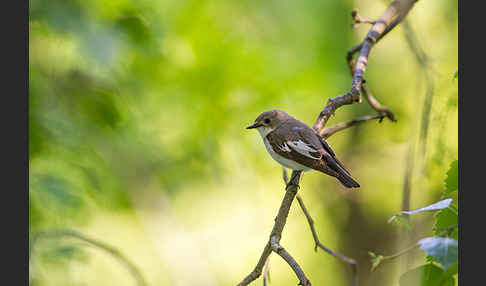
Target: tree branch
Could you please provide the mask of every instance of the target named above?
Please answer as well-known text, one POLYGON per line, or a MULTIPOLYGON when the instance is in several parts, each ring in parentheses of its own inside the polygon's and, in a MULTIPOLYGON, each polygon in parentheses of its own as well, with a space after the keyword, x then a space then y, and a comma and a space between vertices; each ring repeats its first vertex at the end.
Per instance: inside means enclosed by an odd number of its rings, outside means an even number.
POLYGON ((358 13, 357 9, 354 9, 351 14, 351 15, 353 19, 353 27, 357 27, 360 23, 374 24, 377 22, 373 20, 368 18, 364 18, 359 16, 358 13))
POLYGON ((268 242, 265 247, 263 252, 256 266, 252 272, 247 276, 245 277, 243 281, 238 284, 238 286, 242 286, 247 285, 256 279, 261 275, 265 262, 271 253, 272 251, 271 247, 270 242, 268 242))
POLYGON ((297 276, 300 282, 299 285, 307 286, 311 286, 311 283, 306 276, 301 268, 295 260, 279 243, 279 239, 276 235, 271 237, 272 250, 283 258, 289 265, 293 270, 297 276))
POLYGON ((332 127, 326 128, 321 130, 319 135, 326 139, 337 132, 353 126, 357 125, 366 121, 377 119, 381 122, 385 116, 383 115, 374 115, 370 116, 365 116, 359 117, 349 121, 340 123, 332 127))
POLYGON ((33 253, 36 245, 40 238, 51 238, 72 237, 78 239, 98 248, 110 254, 123 265, 124 265, 131 275, 132 275, 139 286, 146 286, 147 284, 140 271, 137 266, 126 257, 117 249, 105 243, 88 237, 78 232, 71 230, 57 230, 59 231, 39 232, 34 234, 30 244, 29 251, 29 260, 32 267, 33 253))
MULTIPOLYGON (((393 114, 389 108, 380 104, 371 94, 364 84, 365 82, 363 77, 371 48, 390 31, 403 20, 413 6, 416 0, 394 0, 387 9, 377 21, 367 20, 374 23, 364 40, 359 44, 350 49, 347 53, 347 59, 348 65, 353 76, 353 82, 351 90, 340 99, 340 106, 346 104, 351 104, 354 102, 361 102, 359 89, 363 94, 372 108, 376 110, 378 113, 387 117, 392 121, 396 121, 393 114), (358 61, 355 63, 352 57, 359 51, 358 61)), ((330 109, 322 112, 315 124, 316 127, 320 127, 321 123, 319 121, 328 120, 330 116, 335 110, 330 109)), ((353 10, 352 16, 354 21, 363 21, 364 18, 359 17, 356 10, 353 10)))
POLYGON ((287 185, 285 195, 283 199, 276 218, 275 219, 275 223, 268 241, 257 265, 253 271, 241 282, 237 286, 241 286, 247 285, 260 276, 266 260, 272 251, 276 252, 278 254, 288 262, 292 262, 291 266, 299 279, 302 285, 311 285, 309 280, 303 274, 302 270, 298 265, 288 253, 279 245, 280 238, 287 219, 290 207, 297 193, 299 187, 299 183, 301 175, 301 171, 293 171, 291 180, 287 185))
POLYGON ((268 256, 265 263, 265 268, 263 274, 263 286, 267 286, 267 280, 270 283, 269 265, 269 262, 270 256, 268 256))
POLYGON ((320 248, 329 254, 351 265, 353 276, 353 284, 351 285, 358 286, 358 265, 357 261, 353 259, 332 250, 326 247, 320 242, 318 238, 317 233, 314 227, 314 222, 312 218, 308 212, 300 195, 297 195, 297 199, 299 204, 305 215, 309 224, 315 243, 315 250, 317 253, 318 247, 320 248))
MULTIPOLYGON (((356 286, 358 285, 358 281, 357 262, 353 259, 345 256, 326 247, 319 241, 314 225, 314 221, 310 215, 303 201, 303 200, 299 194, 297 194, 296 198, 307 220, 313 236, 315 244, 315 251, 317 252, 318 248, 320 248, 329 254, 340 259, 345 262, 350 264, 352 269, 353 275, 353 285, 356 286)), ((287 185, 288 180, 287 173, 285 168, 283 168, 283 180, 287 185)))
MULTIPOLYGON (((364 74, 371 49, 379 40, 396 26, 408 13, 415 3, 415 0, 394 0, 377 21, 375 21, 364 40, 358 45, 352 48, 348 53, 348 60, 353 76, 351 88, 346 94, 333 98, 329 99, 325 107, 320 113, 313 126, 316 132, 320 133, 331 116, 339 107, 357 102, 361 102, 360 91, 364 93, 366 98, 372 107, 379 112, 380 115, 385 116, 394 121, 393 115, 387 108, 380 105, 364 87, 364 74), (359 50, 359 55, 356 64, 352 65, 350 60, 359 50)), ((301 285, 311 285, 311 283, 305 275, 301 268, 292 257, 279 243, 288 215, 290 208, 299 188, 299 183, 301 176, 301 171, 293 171, 291 178, 286 187, 286 192, 279 209, 272 232, 261 256, 255 268, 238 286, 242 286, 247 285, 259 277, 267 259, 272 251, 280 255, 291 267, 297 276, 301 285)), ((322 131, 325 135, 329 133, 333 134, 357 123, 369 120, 369 118, 365 120, 356 119, 354 123, 343 123, 337 127, 322 131), (337 130, 332 132, 328 130, 337 130)), ((318 240, 314 230, 313 235, 317 245, 329 253, 346 261, 347 258, 349 263, 356 262, 336 253, 324 247, 318 240)), ((357 284, 356 277, 354 283, 357 284)))

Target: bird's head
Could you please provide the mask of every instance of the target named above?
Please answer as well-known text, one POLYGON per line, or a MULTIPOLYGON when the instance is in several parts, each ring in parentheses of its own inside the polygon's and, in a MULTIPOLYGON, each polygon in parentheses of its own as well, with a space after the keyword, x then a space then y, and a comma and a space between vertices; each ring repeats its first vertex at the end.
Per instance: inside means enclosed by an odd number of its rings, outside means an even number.
POLYGON ((257 128, 257 129, 263 137, 286 121, 292 117, 285 112, 277 109, 266 111, 262 113, 255 119, 254 123, 247 127, 246 129, 252 129, 257 128))

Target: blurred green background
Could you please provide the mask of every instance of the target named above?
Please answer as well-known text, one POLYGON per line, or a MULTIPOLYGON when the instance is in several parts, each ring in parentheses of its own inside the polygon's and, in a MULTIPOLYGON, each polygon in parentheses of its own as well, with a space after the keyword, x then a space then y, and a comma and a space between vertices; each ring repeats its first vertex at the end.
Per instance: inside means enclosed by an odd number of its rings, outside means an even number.
MULTIPOLYGON (((311 125, 329 98, 349 91, 351 79, 345 59, 346 51, 361 40, 369 29, 366 24, 352 29, 351 10, 356 7, 363 17, 378 18, 387 6, 386 1, 303 1, 85 0, 30 0, 29 35, 29 226, 31 238, 40 231, 72 229, 117 248, 139 268, 148 285, 236 285, 254 268, 268 238, 284 192, 280 166, 268 155, 257 132, 244 129, 264 110, 279 108, 311 125)), ((372 121, 336 134, 327 140, 341 160, 361 185, 359 191, 346 190, 334 179, 316 172, 306 173, 299 191, 316 223, 316 229, 323 244, 359 261, 360 285, 398 285, 398 276, 407 269, 423 263, 423 253, 416 251, 381 266, 371 273, 368 250, 390 255, 430 233, 432 217, 426 214, 413 216, 414 230, 405 233, 394 225, 387 224, 387 219, 401 210, 407 163, 412 161, 410 175, 410 208, 416 208, 437 201, 444 187, 443 180, 450 163, 457 158, 457 80, 451 78, 457 69, 458 22, 457 1, 418 1, 408 16, 408 27, 400 24, 372 50, 366 76, 368 86, 375 97, 394 111, 398 122, 372 121)), ((135 285, 135 280, 119 261, 97 248, 68 237, 37 240, 30 267, 32 285, 135 285)), ((348 265, 320 251, 315 254, 313 239, 303 214, 296 203, 292 207, 281 243, 300 264, 314 285, 351 285, 351 271, 348 265)), ((298 281, 291 269, 278 257, 272 254, 270 262, 271 285, 296 285, 298 281)), ((328 126, 360 116, 376 114, 365 102, 338 109, 328 126)))

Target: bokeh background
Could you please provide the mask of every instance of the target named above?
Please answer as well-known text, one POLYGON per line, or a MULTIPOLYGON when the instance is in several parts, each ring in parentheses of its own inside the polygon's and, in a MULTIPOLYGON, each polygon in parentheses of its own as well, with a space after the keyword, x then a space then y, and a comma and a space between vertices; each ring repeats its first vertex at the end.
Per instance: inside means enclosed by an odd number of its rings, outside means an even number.
MULTIPOLYGON (((354 7, 365 17, 378 18, 387 6, 387 1, 317 1, 139 0, 30 0, 29 37, 29 237, 43 231, 74 230, 114 247, 138 267, 148 285, 236 285, 255 267, 267 240, 284 193, 280 166, 267 154, 258 132, 245 130, 260 112, 277 107, 311 125, 329 98, 348 92, 352 80, 345 59, 346 51, 362 39, 370 27, 365 24, 352 29, 351 11, 354 7)), ((368 250, 388 256, 431 233, 432 215, 422 213, 411 218, 414 228, 407 232, 386 220, 401 210, 405 188, 410 192, 409 208, 417 208, 437 201, 444 187, 443 180, 450 163, 457 158, 457 80, 452 79, 458 65, 458 1, 419 1, 409 14, 407 23, 396 28, 372 50, 366 76, 371 93, 395 112, 398 123, 372 121, 336 134, 327 141, 361 185, 359 191, 346 190, 334 179, 316 172, 306 173, 299 191, 316 223, 316 229, 323 244, 359 261, 360 285, 397 285, 400 273, 425 261, 421 250, 386 263, 371 273, 368 250)), ((32 285, 135 285, 134 278, 119 261, 97 247, 67 236, 38 239, 29 265, 32 285)), ((314 252, 314 242, 303 214, 296 203, 292 206, 281 244, 296 258, 314 285, 351 285, 350 266, 320 251, 314 252)), ((299 282, 290 268, 278 256, 270 256, 271 285, 295 285, 299 282)), ((339 109, 327 126, 374 112, 365 101, 339 109)))

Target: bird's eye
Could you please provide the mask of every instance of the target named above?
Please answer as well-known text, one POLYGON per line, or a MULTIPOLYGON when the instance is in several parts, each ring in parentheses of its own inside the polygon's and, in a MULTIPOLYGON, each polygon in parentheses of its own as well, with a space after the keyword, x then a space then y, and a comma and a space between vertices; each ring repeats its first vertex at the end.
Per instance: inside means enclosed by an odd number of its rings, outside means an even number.
POLYGON ((270 122, 270 118, 269 120, 268 118, 264 120, 265 125, 266 124, 269 124, 270 122))

